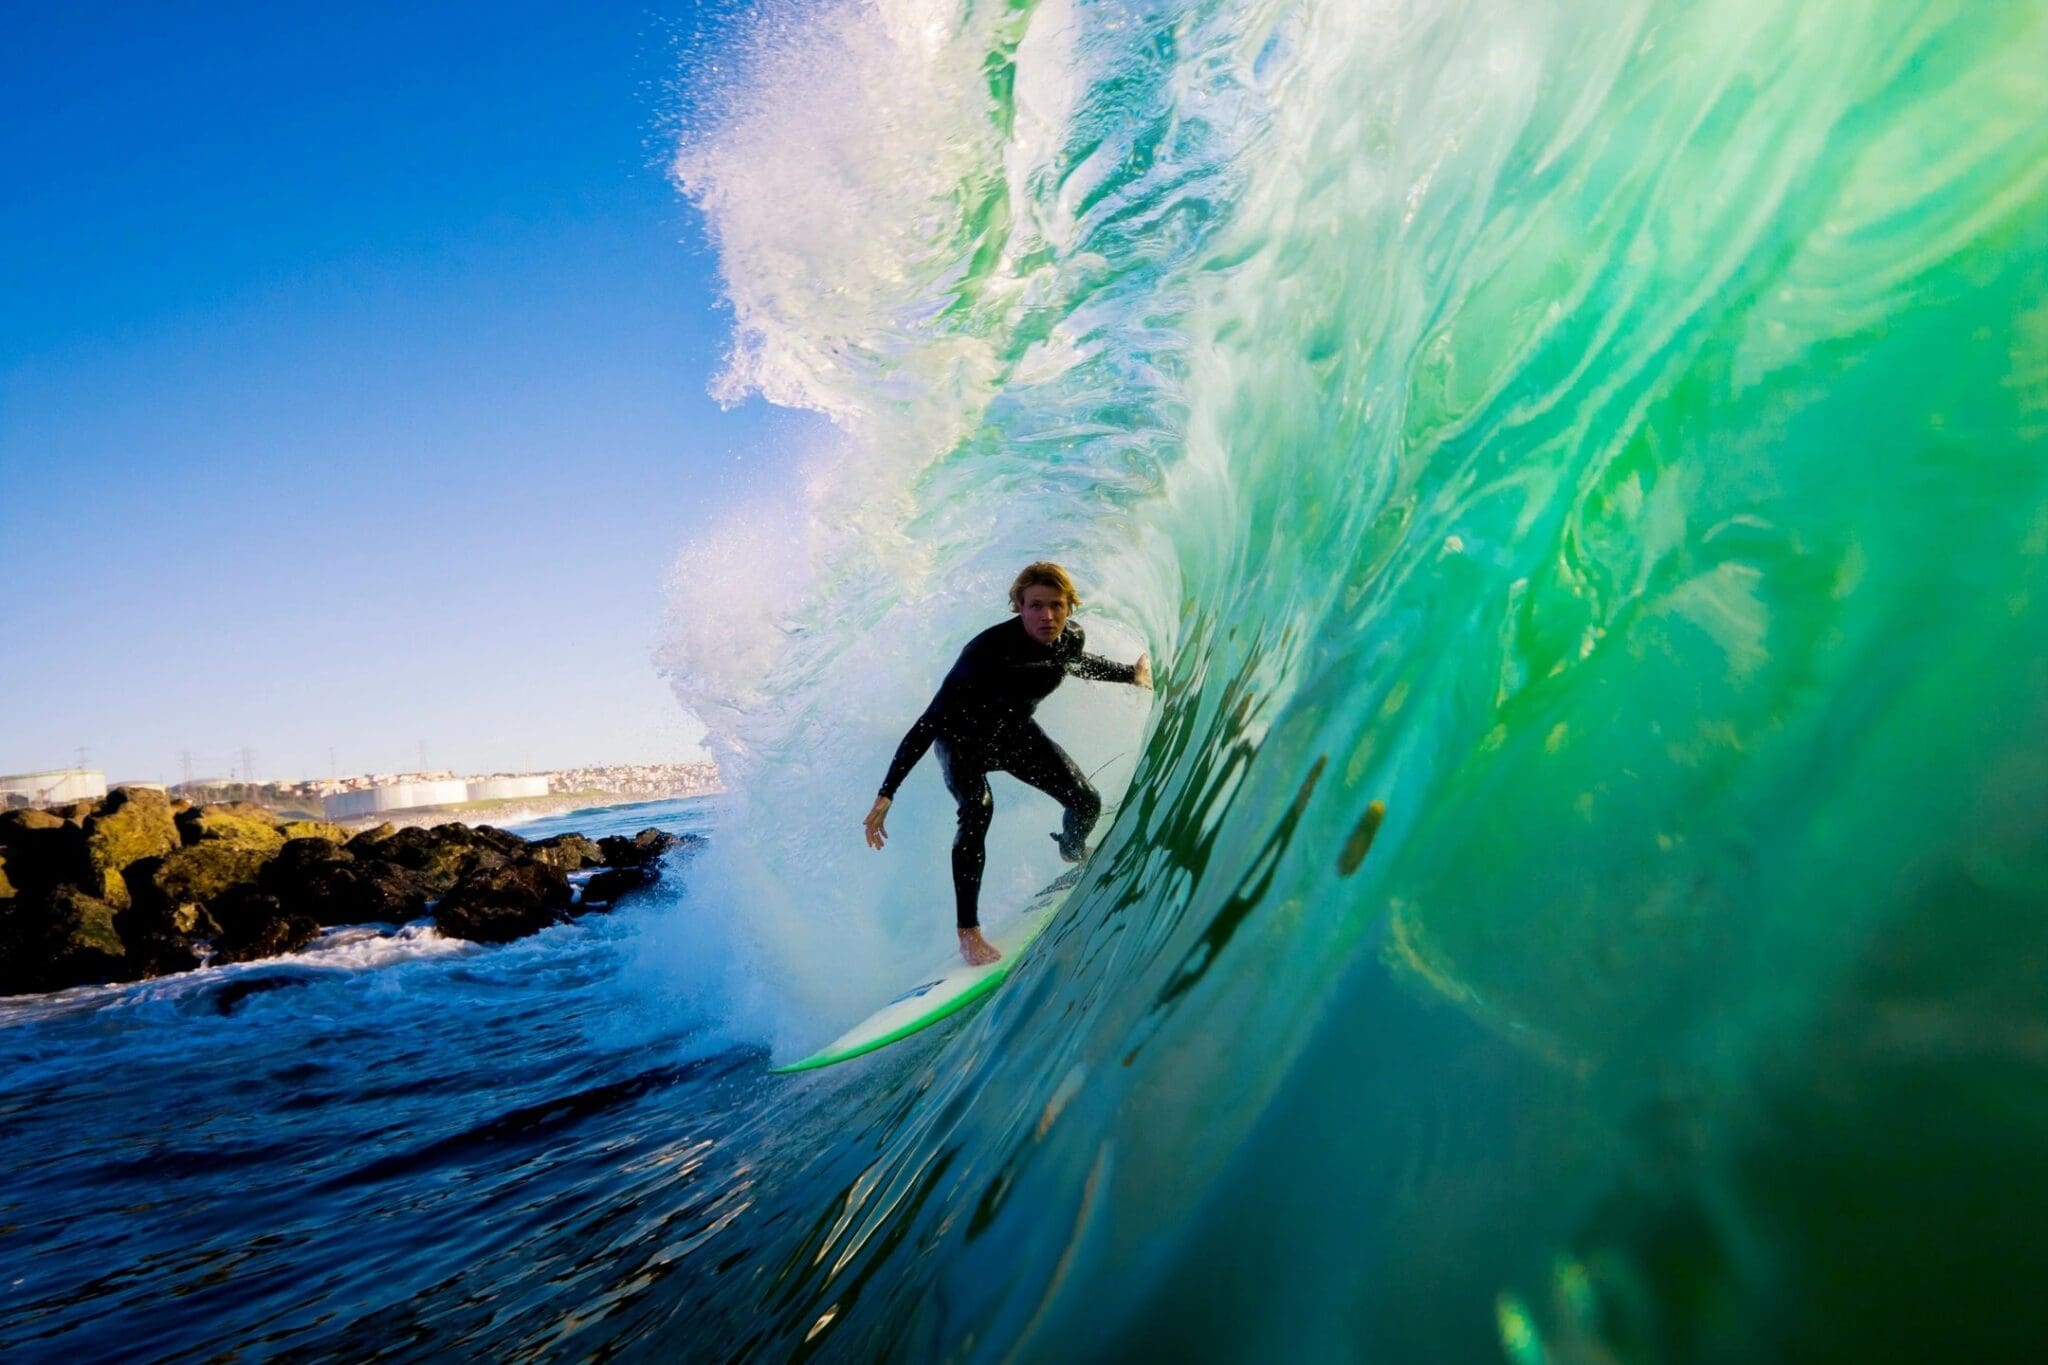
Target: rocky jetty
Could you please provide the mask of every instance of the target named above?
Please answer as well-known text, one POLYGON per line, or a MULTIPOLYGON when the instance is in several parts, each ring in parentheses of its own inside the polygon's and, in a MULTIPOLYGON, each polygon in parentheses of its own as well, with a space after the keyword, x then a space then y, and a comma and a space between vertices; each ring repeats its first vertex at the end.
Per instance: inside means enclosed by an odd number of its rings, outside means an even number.
POLYGON ((617 902, 622 895, 657 881, 665 854, 698 841, 656 830, 595 841, 573 833, 533 842, 499 829, 453 823, 430 828, 380 826, 354 834, 324 821, 282 821, 262 807, 237 803, 195 807, 148 788, 118 788, 103 799, 48 810, 16 809, 0 813, 0 995, 37 993, 83 985, 136 981, 214 963, 245 961, 295 951, 336 925, 407 922, 430 916, 444 935, 498 944, 617 902), (570 875, 598 867, 580 894, 570 875))

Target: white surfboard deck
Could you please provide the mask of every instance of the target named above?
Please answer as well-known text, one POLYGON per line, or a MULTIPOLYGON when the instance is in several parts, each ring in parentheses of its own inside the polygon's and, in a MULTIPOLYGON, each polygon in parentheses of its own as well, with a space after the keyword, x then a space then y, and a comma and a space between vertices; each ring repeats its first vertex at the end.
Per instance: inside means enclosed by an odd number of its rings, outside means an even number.
POLYGON ((960 964, 925 980, 900 995, 816 1053, 796 1062, 772 1068, 773 1074, 789 1074, 831 1065, 861 1056, 909 1036, 949 1016, 991 992, 1005 980, 1031 942, 1050 924, 1078 877, 1077 868, 1048 887, 1030 907, 989 939, 1004 954, 997 962, 977 967, 960 964))

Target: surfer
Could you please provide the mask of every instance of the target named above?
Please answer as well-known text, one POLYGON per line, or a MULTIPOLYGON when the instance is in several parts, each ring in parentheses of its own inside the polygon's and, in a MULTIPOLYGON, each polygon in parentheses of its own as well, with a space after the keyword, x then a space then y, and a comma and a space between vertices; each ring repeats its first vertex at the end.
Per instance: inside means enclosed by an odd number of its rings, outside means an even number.
POLYGON ((1068 619, 1081 603, 1071 578, 1057 563, 1042 561, 1027 566, 1012 584, 1009 599, 1015 618, 985 630, 967 643, 930 703, 900 743, 864 825, 867 844, 879 851, 886 841, 885 816, 902 781, 929 748, 935 748, 945 784, 957 803, 958 826, 951 852, 960 952, 970 966, 996 962, 1002 955, 979 930, 978 901, 993 805, 986 774, 1002 770, 1052 796, 1065 809, 1061 831, 1052 835, 1066 861, 1079 863, 1086 854, 1086 838, 1100 814, 1102 800, 1081 770, 1032 718, 1035 707, 1068 675, 1152 687, 1148 655, 1127 666, 1086 652, 1083 631, 1068 619))

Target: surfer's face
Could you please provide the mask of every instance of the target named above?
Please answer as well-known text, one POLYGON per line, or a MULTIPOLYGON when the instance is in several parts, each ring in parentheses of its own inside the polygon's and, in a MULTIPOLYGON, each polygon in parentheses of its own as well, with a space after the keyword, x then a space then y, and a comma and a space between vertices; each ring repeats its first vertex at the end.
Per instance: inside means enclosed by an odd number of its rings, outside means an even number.
POLYGON ((1041 644, 1050 645, 1060 638, 1072 610, 1063 593, 1058 588, 1034 585, 1024 590, 1019 613, 1027 633, 1041 644))

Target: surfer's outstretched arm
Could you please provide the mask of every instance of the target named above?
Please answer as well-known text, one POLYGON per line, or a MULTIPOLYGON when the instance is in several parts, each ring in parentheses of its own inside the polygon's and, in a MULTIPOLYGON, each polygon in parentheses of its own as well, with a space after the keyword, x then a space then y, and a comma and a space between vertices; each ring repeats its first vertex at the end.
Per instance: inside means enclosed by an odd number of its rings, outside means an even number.
POLYGON ((938 700, 936 699, 917 719, 899 744, 875 801, 863 821, 866 841, 873 849, 883 849, 887 837, 884 820, 897 789, 930 747, 937 733, 938 700))
POLYGON ((921 714, 906 733, 895 752, 879 791, 879 797, 885 802, 892 801, 898 788, 930 747, 938 732, 939 701, 935 698, 933 703, 921 714))
POLYGON ((1141 654, 1136 664, 1122 664, 1092 653, 1081 652, 1074 655, 1067 665, 1067 671, 1081 678, 1126 683, 1149 689, 1153 685, 1148 654, 1141 654))

